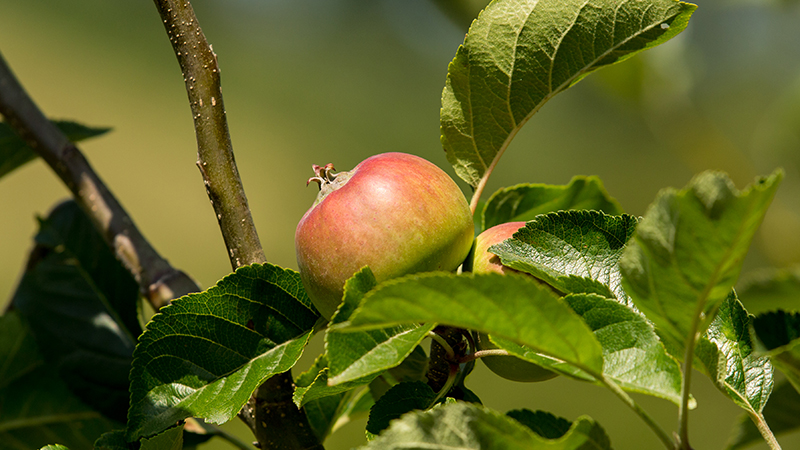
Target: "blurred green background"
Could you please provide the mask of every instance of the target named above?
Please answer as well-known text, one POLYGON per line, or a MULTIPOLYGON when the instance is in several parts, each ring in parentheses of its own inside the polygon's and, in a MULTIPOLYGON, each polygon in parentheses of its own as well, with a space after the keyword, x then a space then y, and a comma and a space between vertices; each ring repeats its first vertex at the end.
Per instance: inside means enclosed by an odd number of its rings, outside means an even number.
MULTIPOLYGON (((485 197, 499 187, 525 182, 566 184, 574 174, 598 175, 628 213, 641 215, 662 187, 685 185, 694 173, 708 169, 724 170, 742 187, 758 175, 783 167, 787 175, 747 258, 745 270, 800 263, 800 3, 789 1, 745 0, 702 0, 686 32, 663 46, 591 76, 544 107, 518 135, 490 181, 485 197)), ((370 154, 399 150, 424 156, 453 174, 439 142, 438 113, 447 67, 482 1, 414 0, 230 0, 226 1, 194 0, 195 11, 219 59, 228 118, 239 168, 268 261, 296 269, 293 240, 294 226, 316 196, 316 188, 304 186, 313 165, 334 162, 338 170, 348 170, 370 154)), ((92 126, 113 126, 113 132, 80 146, 156 248, 206 288, 231 271, 227 255, 195 163, 196 151, 192 123, 180 72, 156 10, 150 1, 56 0, 0 1, 0 51, 40 107, 52 118, 73 119, 92 126)), ((503 411, 516 408, 543 409, 572 420, 586 413, 605 426, 616 449, 659 449, 657 438, 625 406, 604 389, 563 379, 529 385, 502 381, 480 366, 467 383, 490 407, 503 411)), ((34 215, 44 215, 69 193, 40 160, 0 179, 0 298, 5 303, 14 290, 36 230, 34 215)), ((699 449, 721 448, 741 412, 703 377, 694 377, 699 406, 691 416, 693 445, 699 449)), ((675 429, 678 408, 662 400, 640 397, 642 403, 666 429, 675 429)), ((363 442, 363 422, 349 424, 329 439, 328 450, 346 449, 363 442)), ((234 420, 224 426, 251 441, 243 425, 234 420)), ((800 438, 781 438, 785 449, 800 448, 800 438)), ((231 448, 214 439, 203 449, 231 448)), ((322 348, 318 338, 309 353, 322 348)))

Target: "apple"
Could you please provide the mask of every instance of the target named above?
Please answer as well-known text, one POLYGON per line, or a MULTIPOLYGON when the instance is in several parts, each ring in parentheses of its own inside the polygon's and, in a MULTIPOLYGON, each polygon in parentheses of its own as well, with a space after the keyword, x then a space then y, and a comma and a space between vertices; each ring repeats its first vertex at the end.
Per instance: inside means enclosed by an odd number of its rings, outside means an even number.
POLYGON ((473 273, 487 273, 494 272, 502 274, 512 273, 524 273, 502 265, 499 257, 488 251, 488 247, 502 242, 510 238, 516 231, 525 226, 526 222, 518 221, 520 222, 510 222, 497 225, 486 230, 479 234, 475 241, 474 249, 472 255, 467 265, 473 273))
POLYGON ((378 282, 417 272, 438 271, 452 271, 458 268, 466 258, 472 246, 474 229, 470 208, 460 188, 444 171, 425 159, 405 153, 384 153, 367 158, 349 172, 334 173, 333 165, 313 166, 316 175, 308 180, 319 183, 320 189, 317 199, 299 222, 295 236, 297 262, 304 287, 315 306, 325 318, 330 319, 341 301, 345 281, 364 266, 369 266, 378 282))
MULTIPOLYGON (((526 222, 509 222, 494 226, 479 234, 475 241, 473 252, 466 265, 470 267, 473 273, 489 273, 494 272, 502 274, 517 274, 530 275, 502 265, 499 257, 488 251, 489 247, 510 238, 516 231, 525 226, 526 222)), ((533 363, 511 356, 487 356, 480 358, 491 371, 504 378, 515 381, 524 382, 534 382, 548 380, 558 375, 533 363)), ((479 351, 499 348, 490 342, 488 335, 482 333, 478 333, 476 345, 479 351)))

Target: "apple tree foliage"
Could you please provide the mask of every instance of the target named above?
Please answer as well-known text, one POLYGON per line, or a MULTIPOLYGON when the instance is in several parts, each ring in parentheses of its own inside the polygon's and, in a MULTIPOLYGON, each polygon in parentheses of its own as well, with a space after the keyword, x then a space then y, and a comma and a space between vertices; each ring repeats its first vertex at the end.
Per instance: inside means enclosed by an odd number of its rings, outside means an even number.
MULTIPOLYGON (((731 433, 730 450, 800 428, 800 275, 790 271, 762 273, 734 292, 746 252, 781 180, 780 170, 738 190, 723 172, 697 174, 683 189, 663 189, 642 218, 627 215, 597 177, 576 177, 565 186, 528 183, 498 190, 476 208, 487 179, 518 131, 547 101, 593 72, 665 42, 685 29, 696 6, 673 0, 495 0, 478 15, 448 68, 441 109, 441 142, 457 175, 476 190, 472 203, 478 232, 504 222, 527 221, 513 237, 489 249, 507 266, 532 276, 430 272, 378 283, 367 266, 346 282, 342 304, 328 324, 312 306, 297 272, 265 263, 240 268, 207 290, 177 299, 141 325, 139 288, 74 201, 64 202, 40 220, 35 245, 13 298, 13 307, 0 318, 0 443, 8 449, 188 449, 219 432, 211 426, 234 419, 261 382, 293 368, 313 333, 324 333, 324 351, 308 371, 295 375, 294 404, 303 411, 320 442, 350 419, 368 416, 366 449, 423 448, 610 450, 613 440, 594 419, 584 416, 571 422, 543 411, 521 409, 503 413, 486 408, 465 384, 475 359, 468 342, 474 333, 486 333, 500 350, 574 380, 607 388, 650 426, 667 448, 688 448, 689 443, 665 431, 628 394, 650 395, 680 405, 682 416, 695 406, 689 376, 694 367, 745 412, 731 433), (427 381, 430 369, 442 356, 422 346, 430 338, 445 351, 446 383, 436 389, 427 381), (460 347, 450 349, 439 333, 446 328, 465 335, 460 347), (775 386, 776 368, 789 381, 775 386)), ((0 127, 0 177, 36 157, 4 123, 0 127)), ((75 141, 106 132, 63 121, 57 125, 75 141)))

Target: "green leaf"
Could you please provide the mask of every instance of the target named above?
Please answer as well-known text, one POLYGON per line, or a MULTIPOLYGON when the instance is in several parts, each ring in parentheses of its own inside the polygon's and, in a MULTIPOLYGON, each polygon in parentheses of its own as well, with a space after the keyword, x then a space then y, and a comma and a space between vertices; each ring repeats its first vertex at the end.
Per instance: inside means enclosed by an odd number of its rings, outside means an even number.
POLYGON ((756 315, 773 310, 781 310, 795 312, 800 312, 800 265, 783 269, 766 269, 747 274, 741 278, 737 292, 742 302, 750 313, 756 315))
POLYGON ((756 316, 753 322, 753 330, 760 343, 768 353, 773 364, 783 373, 796 389, 800 392, 800 312, 789 313, 782 311, 777 311, 756 316))
POLYGON ((620 263, 625 290, 633 299, 636 305, 656 326, 662 338, 670 340, 668 347, 684 348, 696 332, 703 333, 714 316, 715 309, 727 297, 740 273, 742 262, 755 232, 761 222, 782 177, 782 171, 777 171, 770 176, 758 180, 743 191, 738 191, 727 175, 717 172, 706 172, 696 176, 684 190, 667 189, 661 192, 640 221, 633 239, 627 245, 620 263))
POLYGON ((567 433, 571 427, 572 423, 565 419, 543 411, 532 411, 525 408, 520 410, 513 410, 506 413, 506 415, 516 420, 530 429, 540 436, 549 439, 556 439, 561 437, 567 433))
POLYGON ((116 430, 105 433, 96 440, 94 444, 94 450, 129 450, 128 444, 125 438, 125 430, 116 430))
POLYGON ((594 70, 626 59, 641 51, 667 41, 685 28, 696 6, 671 0, 652 0, 622 3, 609 0, 507 0, 492 2, 474 22, 449 67, 440 116, 442 145, 458 176, 474 187, 489 173, 523 124, 553 96, 571 86, 594 70))
POLYGON ((40 354, 33 336, 29 328, 20 316, 18 311, 13 310, 0 317, 0 390, 5 387, 45 364, 44 358, 40 354))
POLYGON ((366 295, 361 305, 351 317, 349 326, 344 323, 337 326, 339 332, 349 332, 412 323, 440 324, 483 332, 528 346, 535 351, 563 360, 583 370, 599 374, 602 369, 602 349, 587 326, 572 310, 549 291, 528 276, 489 274, 462 274, 428 273, 404 277, 384 283, 366 295))
POLYGON ((697 357, 702 363, 701 369, 715 382, 716 386, 739 406, 755 415, 760 415, 770 396, 773 386, 773 367, 768 358, 757 353, 750 335, 750 325, 752 318, 744 309, 732 290, 729 295, 721 304, 715 318, 710 325, 704 337, 697 346, 696 353, 697 357))
POLYGON ((368 389, 353 389, 349 391, 313 400, 306 403, 303 409, 316 436, 322 441, 329 435, 345 424, 355 419, 366 415, 374 402, 373 398, 368 389))
MULTIPOLYGON (((593 294, 570 294, 563 299, 588 325, 603 348, 603 375, 611 381, 617 383, 623 390, 659 397, 680 405, 682 373, 678 362, 669 355, 650 324, 644 317, 616 301, 593 294)), ((492 337, 493 342, 517 356, 546 368, 574 378, 604 386, 603 381, 563 362, 544 357, 528 348, 516 345, 506 340, 492 337)))
MULTIPOLYGON (((775 388, 770 400, 763 411, 763 415, 773 434, 777 436, 800 430, 800 393, 788 383, 783 383, 775 388)), ((747 414, 742 414, 734 428, 735 433, 728 443, 726 450, 738 450, 762 441, 763 437, 753 422, 747 414)))
MULTIPOLYGON (((332 319, 331 324, 325 336, 325 351, 329 368, 327 382, 333 385, 358 381, 362 384, 368 383, 383 371, 400 365, 406 357, 410 355, 436 324, 419 325, 410 323, 376 330, 369 330, 356 333, 342 333, 334 325, 344 323, 360 303, 366 293, 372 290, 378 284, 369 268, 364 268, 346 282, 343 302, 332 319)), ((353 388, 353 383, 347 385, 353 388)))
MULTIPOLYGON (((26 163, 31 161, 37 157, 36 153, 4 122, 0 122, 0 178, 26 163)), ((65 121, 52 121, 68 138, 72 142, 77 142, 89 138, 99 136, 108 132, 111 128, 94 128, 85 126, 75 122, 65 121)))
POLYGON ((635 231, 637 219, 630 215, 611 216, 595 211, 563 211, 538 216, 514 234, 513 238, 492 246, 488 249, 499 256, 503 264, 512 268, 532 274, 563 293, 592 292, 617 298, 623 305, 634 306, 621 286, 621 276, 617 264, 623 253, 624 247, 635 231), (605 287, 597 288, 581 278, 596 281, 605 287))
POLYGON ((72 393, 39 353, 29 328, 21 318, 17 311, 12 311, 0 317, 0 441, 7 450, 28 450, 56 442, 76 449, 91 448, 95 439, 105 432, 119 426, 82 402, 72 393))
POLYGON ((408 412, 415 410, 424 410, 430 408, 438 395, 427 383, 420 381, 413 381, 400 383, 392 387, 379 399, 375 403, 371 409, 366 429, 369 433, 378 434, 389 426, 391 420, 395 419, 408 412))
POLYGON ((574 176, 568 185, 523 184, 500 189, 491 196, 482 209, 482 229, 487 229, 499 224, 517 221, 530 221, 538 215, 563 210, 598 210, 610 215, 622 214, 623 210, 619 203, 608 194, 599 178, 594 176, 574 176))
POLYGON ((548 450, 607 450, 611 448, 604 430, 590 418, 580 417, 560 439, 547 439, 540 436, 524 425, 507 416, 472 403, 455 402, 445 404, 424 412, 411 412, 392 422, 391 426, 361 449, 394 450, 420 448, 434 450, 459 449, 548 450))
POLYGON ((13 297, 13 304, 28 321, 41 351, 47 361, 57 368, 59 375, 84 402, 115 420, 125 421, 129 397, 129 374, 136 337, 141 333, 137 317, 138 285, 127 270, 119 263, 103 239, 74 201, 67 201, 57 206, 46 219, 40 221, 40 229, 25 272, 13 297))
POLYGON ((203 418, 212 423, 223 423, 236 415, 255 389, 269 377, 290 369, 301 355, 312 329, 320 317, 305 294, 298 272, 265 264, 243 267, 219 281, 215 286, 201 293, 190 294, 174 301, 152 319, 136 348, 131 376, 131 406, 128 416, 128 440, 160 433, 179 420, 192 416, 203 418))
POLYGON ((345 393, 357 387, 369 384, 380 373, 374 373, 358 379, 343 383, 332 385, 328 384, 328 376, 329 370, 325 355, 320 355, 315 362, 314 366, 297 378, 295 392, 293 396, 293 401, 298 407, 302 407, 312 401, 326 397, 345 393))
POLYGON ((69 450, 68 447, 58 444, 52 444, 44 447, 43 446, 41 450, 69 450))
POLYGON ((181 450, 183 447, 183 425, 177 425, 179 426, 174 426, 150 438, 145 438, 141 440, 140 450, 181 450))
POLYGON ((677 361, 669 355, 649 322, 639 314, 615 301, 592 295, 568 295, 564 299, 587 323, 602 346, 604 363, 603 372, 606 377, 616 382, 625 390, 654 396, 680 404, 682 372, 677 361))

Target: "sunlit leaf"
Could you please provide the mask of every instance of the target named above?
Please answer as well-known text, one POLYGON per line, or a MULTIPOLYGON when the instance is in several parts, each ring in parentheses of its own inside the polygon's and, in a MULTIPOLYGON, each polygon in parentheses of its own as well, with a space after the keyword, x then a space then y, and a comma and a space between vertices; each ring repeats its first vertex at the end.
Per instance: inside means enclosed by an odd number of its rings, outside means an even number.
POLYGON ((430 273, 409 276, 384 283, 366 295, 361 305, 350 318, 350 322, 337 326, 343 333, 411 323, 434 323, 483 332, 528 346, 536 351, 568 362, 577 367, 597 373, 602 370, 602 348, 584 322, 565 304, 527 275, 471 274, 457 275, 441 273, 430 273))
MULTIPOLYGON (((36 153, 4 122, 0 122, 0 178, 26 163, 31 161, 37 157, 36 153)), ((68 138, 72 142, 77 142, 89 138, 99 136, 108 132, 111 128, 103 128, 89 127, 75 122, 67 121, 52 121, 68 138)))
POLYGON ((759 180, 740 192, 724 173, 706 172, 696 176, 684 190, 667 189, 661 192, 638 225, 634 237, 627 245, 620 263, 625 290, 633 299, 637 307, 656 325, 662 338, 671 340, 668 347, 684 348, 696 332, 703 333, 711 320, 717 307, 727 297, 738 277, 742 263, 754 234, 761 222, 782 177, 782 172, 777 171, 770 176, 759 180), (702 314, 703 320, 695 322, 702 314))
POLYGON ((338 384, 329 384, 328 381, 329 368, 327 366, 327 360, 324 355, 320 355, 313 366, 306 372, 300 375, 295 381, 296 387, 293 400, 298 407, 301 407, 312 401, 325 397, 342 394, 357 387, 369 384, 380 373, 374 373, 365 377, 338 384))
POLYGON ((476 187, 495 164, 521 126, 553 96, 571 86, 594 70, 626 59, 643 50, 663 43, 684 29, 695 6, 671 0, 652 0, 622 3, 609 0, 580 1, 576 0, 507 0, 492 2, 473 23, 466 37, 449 66, 440 115, 442 142, 448 158, 459 177, 476 187))
POLYGON ((541 449, 576 450, 607 450, 611 448, 607 437, 601 427, 590 418, 582 417, 577 420, 562 437, 555 439, 544 438, 513 418, 471 403, 459 402, 451 402, 424 412, 411 412, 392 422, 391 426, 361 449, 395 450, 416 448, 434 450, 461 449, 492 450, 496 449, 511 450, 537 450, 541 449))
MULTIPOLYGON (((589 325, 603 350, 603 375, 625 390, 650 395, 671 401, 680 404, 682 372, 676 360, 669 355, 654 331, 652 325, 644 318, 629 308, 613 300, 592 294, 572 294, 563 298, 583 319, 589 325)), ((540 355, 530 349, 514 344, 502 339, 492 338, 498 345, 521 358, 570 377, 603 385, 603 381, 560 361, 540 355)))
POLYGON ((731 291, 729 295, 721 304, 716 316, 709 327, 707 333, 697 346, 696 355, 703 365, 700 369, 710 376, 720 390, 731 398, 737 405, 759 416, 771 395, 773 384, 773 367, 768 358, 757 353, 750 335, 750 325, 752 318, 745 310, 737 298, 735 292, 731 291))
POLYGON ((296 363, 319 316, 305 293, 298 273, 267 264, 242 267, 202 293, 190 294, 174 301, 152 319, 136 348, 131 376, 131 406, 128 417, 128 440, 161 432, 179 420, 191 416, 203 418, 212 423, 223 423, 236 415, 255 389, 272 375, 286 371, 296 363))
POLYGON ((622 214, 623 210, 619 203, 608 194, 599 178, 592 176, 575 176, 568 185, 522 184, 500 189, 490 197, 483 208, 479 209, 482 213, 482 229, 487 229, 502 223, 518 221, 528 221, 534 219, 537 215, 564 210, 598 210, 610 215, 622 214))
POLYGON ((515 233, 513 238, 492 246, 488 249, 499 256, 504 265, 531 274, 564 293, 591 292, 608 295, 598 289, 588 290, 583 278, 596 281, 605 286, 622 304, 633 306, 621 285, 621 277, 617 264, 623 253, 624 246, 636 230, 637 218, 629 215, 610 216, 596 211, 564 211, 538 216, 515 233))
MULTIPOLYGON (((376 330, 369 330, 356 333, 342 333, 334 326, 329 327, 325 337, 325 346, 328 363, 327 382, 333 385, 346 383, 352 388, 352 382, 359 380, 365 384, 369 382, 381 372, 399 365, 411 353, 433 328, 435 324, 419 325, 410 323, 376 330)), ((371 271, 365 267, 346 282, 343 302, 332 319, 332 325, 345 322, 360 303, 366 293, 375 287, 377 283, 371 271)))

